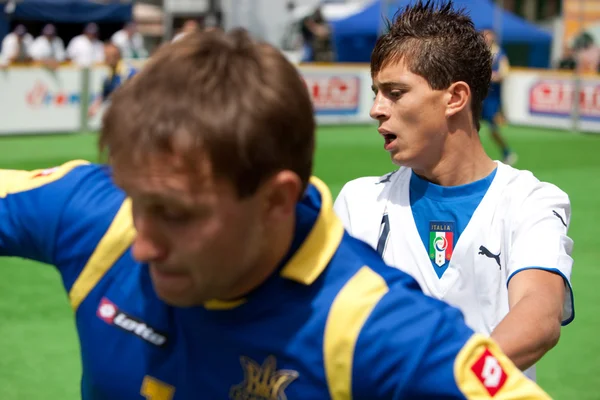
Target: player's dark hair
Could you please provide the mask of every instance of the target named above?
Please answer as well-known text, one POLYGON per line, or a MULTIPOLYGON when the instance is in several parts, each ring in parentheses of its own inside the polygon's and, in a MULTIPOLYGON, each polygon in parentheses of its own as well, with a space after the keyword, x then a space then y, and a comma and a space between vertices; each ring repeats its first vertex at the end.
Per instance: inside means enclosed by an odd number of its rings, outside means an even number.
POLYGON ((397 13, 393 22, 387 21, 387 32, 378 39, 371 57, 371 75, 374 76, 388 65, 402 61, 411 72, 423 77, 435 91, 448 88, 452 83, 463 81, 469 85, 472 95, 471 108, 475 125, 479 131, 483 100, 487 95, 490 84, 492 71, 492 54, 484 39, 483 35, 475 29, 473 22, 463 9, 456 9, 451 0, 437 1, 429 0, 425 1, 417 0, 397 13))
POLYGON ((104 117, 100 140, 100 151, 108 153, 108 160, 119 158, 123 160, 165 151, 182 155, 193 165, 199 165, 203 157, 208 157, 215 178, 226 178, 235 185, 241 198, 253 194, 262 182, 282 170, 291 170, 298 175, 306 187, 312 172, 315 124, 312 103, 306 87, 297 69, 275 48, 265 43, 253 41, 244 30, 234 30, 228 33, 217 31, 188 34, 179 41, 165 45, 157 51, 141 71, 112 95, 111 104, 104 117))

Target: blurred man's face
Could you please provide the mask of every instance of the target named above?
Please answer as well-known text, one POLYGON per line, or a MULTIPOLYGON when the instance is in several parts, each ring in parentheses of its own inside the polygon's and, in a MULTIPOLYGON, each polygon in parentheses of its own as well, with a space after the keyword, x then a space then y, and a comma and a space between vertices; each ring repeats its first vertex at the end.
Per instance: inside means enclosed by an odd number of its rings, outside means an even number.
POLYGON ((107 65, 113 68, 116 68, 120 60, 120 54, 119 50, 115 47, 111 45, 107 45, 106 47, 105 45, 105 61, 107 65))
POLYGON ((389 64, 373 77, 373 90, 375 94, 374 102, 369 115, 379 122, 379 132, 383 137, 385 150, 390 153, 392 160, 395 164, 416 169, 424 169, 435 163, 441 155, 441 151, 448 128, 446 116, 446 91, 432 89, 424 78, 411 72, 403 62, 389 64))
POLYGON ((133 208, 133 219, 137 234, 133 246, 133 255, 138 261, 149 264, 150 274, 155 290, 159 297, 169 304, 182 307, 200 305, 210 299, 220 299, 251 275, 264 246, 263 240, 266 223, 259 194, 240 199, 233 185, 228 181, 213 179, 210 165, 207 161, 196 171, 191 171, 180 156, 169 154, 150 155, 144 165, 134 165, 128 160, 113 160, 115 179, 131 199, 133 208))
POLYGON ((186 33, 192 33, 198 31, 200 28, 199 23, 193 20, 187 20, 183 26, 183 27, 182 31, 186 33))
POLYGON ((495 42, 495 34, 493 31, 487 30, 485 31, 484 32, 484 38, 488 46, 492 46, 495 42))
POLYGON ((125 30, 130 37, 132 37, 137 31, 137 26, 134 24, 128 24, 125 28, 125 30))

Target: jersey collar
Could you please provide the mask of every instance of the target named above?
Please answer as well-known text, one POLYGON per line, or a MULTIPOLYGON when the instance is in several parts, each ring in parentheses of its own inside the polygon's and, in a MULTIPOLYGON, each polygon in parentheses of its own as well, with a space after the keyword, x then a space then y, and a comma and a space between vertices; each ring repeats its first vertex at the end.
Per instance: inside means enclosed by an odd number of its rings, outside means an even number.
MULTIPOLYGON (((331 194, 325 183, 315 177, 311 177, 307 193, 302 201, 302 205, 318 211, 318 215, 307 236, 283 267, 279 270, 279 274, 282 278, 294 281, 300 284, 308 286, 314 283, 323 272, 336 252, 341 242, 344 232, 343 225, 333 210, 333 203, 331 194)), ((214 310, 228 310, 236 308, 246 303, 248 299, 241 299, 234 301, 226 301, 212 300, 203 304, 205 309, 214 310)))

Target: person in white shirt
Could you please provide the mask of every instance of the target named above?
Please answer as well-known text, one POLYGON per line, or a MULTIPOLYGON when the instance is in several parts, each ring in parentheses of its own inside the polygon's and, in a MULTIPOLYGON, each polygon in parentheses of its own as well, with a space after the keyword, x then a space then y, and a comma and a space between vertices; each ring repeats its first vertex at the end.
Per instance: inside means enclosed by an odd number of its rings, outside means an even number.
POLYGON ((492 75, 492 55, 482 35, 476 31, 470 17, 454 8, 452 2, 430 2, 418 1, 402 10, 388 32, 378 39, 371 58, 372 89, 376 93, 370 116, 377 120, 385 148, 399 169, 382 177, 366 177, 353 180, 344 186, 335 202, 335 210, 351 235, 366 242, 380 253, 388 265, 404 270, 416 279, 425 293, 460 308, 471 328, 495 339, 504 351, 530 378, 535 379, 535 363, 558 342, 562 324, 566 325, 574 319, 573 295, 570 283, 573 241, 568 237, 571 209, 569 196, 554 185, 540 181, 531 172, 518 170, 491 158, 486 154, 479 137, 479 119, 492 75))
POLYGON ((56 30, 55 26, 51 24, 46 24, 42 31, 42 35, 35 39, 31 47, 31 55, 34 60, 44 63, 47 67, 55 68, 60 63, 65 61, 66 57, 64 43, 62 39, 56 35, 56 30))
POLYGON ((130 59, 148 58, 148 53, 144 45, 144 40, 142 35, 138 32, 136 22, 129 22, 124 27, 124 28, 116 32, 111 38, 111 42, 119 48, 123 58, 130 59))
POLYGON ((7 66, 13 63, 22 63, 31 61, 31 56, 30 49, 33 42, 33 36, 27 32, 26 26, 20 24, 15 27, 14 31, 5 36, 2 42, 2 49, 0 55, 0 66, 7 66))
POLYGON ((67 55, 69 59, 79 66, 83 67, 87 67, 104 62, 104 45, 98 38, 98 26, 94 23, 88 23, 85 28, 83 34, 74 37, 69 43, 67 49, 67 55))

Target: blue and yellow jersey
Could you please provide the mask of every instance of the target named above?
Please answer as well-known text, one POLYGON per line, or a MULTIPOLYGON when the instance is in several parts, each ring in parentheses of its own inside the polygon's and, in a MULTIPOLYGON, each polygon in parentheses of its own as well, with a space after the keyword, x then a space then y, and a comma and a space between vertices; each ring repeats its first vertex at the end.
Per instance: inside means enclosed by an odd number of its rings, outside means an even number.
POLYGON ((399 270, 387 267, 369 246, 348 236, 332 210, 332 199, 324 184, 314 178, 297 210, 297 226, 291 250, 276 273, 248 297, 234 302, 213 301, 194 308, 174 308, 160 301, 154 292, 147 267, 133 260, 130 249, 134 235, 128 198, 113 184, 109 169, 77 160, 52 169, 28 172, 0 170, 0 255, 25 257, 54 265, 60 273, 76 318, 83 367, 82 392, 83 399, 219 400, 380 399, 544 399, 548 398, 535 384, 524 377, 490 340, 472 333, 457 310, 424 295, 414 280, 399 270))

